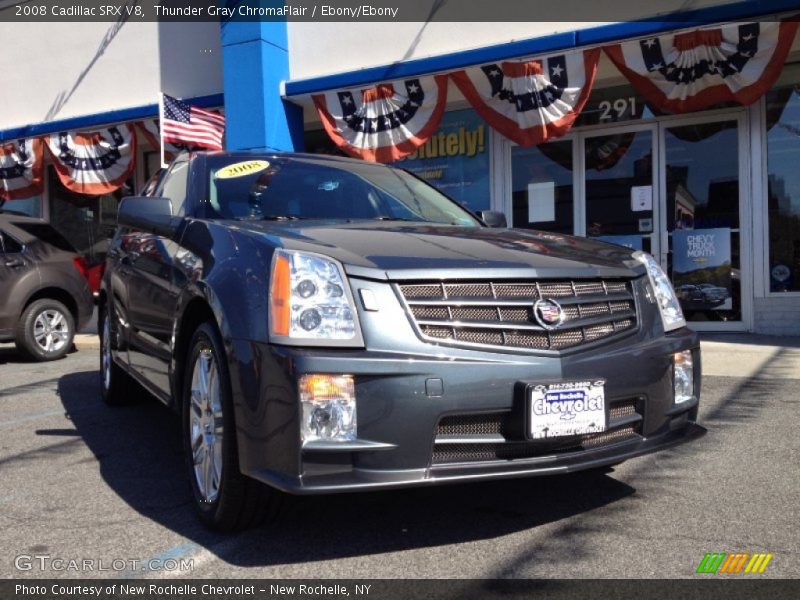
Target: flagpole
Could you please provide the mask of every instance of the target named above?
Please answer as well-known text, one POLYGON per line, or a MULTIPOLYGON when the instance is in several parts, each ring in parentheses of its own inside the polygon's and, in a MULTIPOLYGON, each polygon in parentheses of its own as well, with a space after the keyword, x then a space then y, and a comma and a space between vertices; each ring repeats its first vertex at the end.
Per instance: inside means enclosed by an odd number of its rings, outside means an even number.
POLYGON ((168 168, 165 160, 164 125, 163 127, 164 119, 164 96, 163 92, 159 92, 159 130, 160 152, 160 158, 161 168, 168 168))

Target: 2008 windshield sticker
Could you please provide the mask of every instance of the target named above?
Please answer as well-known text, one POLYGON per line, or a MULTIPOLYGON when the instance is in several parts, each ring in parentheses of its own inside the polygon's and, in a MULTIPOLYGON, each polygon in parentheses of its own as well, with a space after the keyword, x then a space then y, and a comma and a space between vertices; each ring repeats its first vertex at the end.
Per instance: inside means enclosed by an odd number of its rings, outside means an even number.
POLYGON ((262 160, 251 160, 232 164, 222 168, 216 172, 215 179, 227 179, 245 176, 265 169, 269 166, 269 162, 262 160))

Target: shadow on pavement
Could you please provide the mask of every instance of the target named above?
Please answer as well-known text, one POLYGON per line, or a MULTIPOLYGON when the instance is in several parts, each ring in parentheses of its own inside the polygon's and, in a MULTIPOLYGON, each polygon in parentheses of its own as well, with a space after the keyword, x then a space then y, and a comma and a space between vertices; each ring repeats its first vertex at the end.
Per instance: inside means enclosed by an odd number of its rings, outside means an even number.
MULTIPOLYGON (((79 372, 61 376, 58 385, 61 401, 79 436, 98 459, 103 480, 134 510, 205 548, 223 560, 239 566, 263 566, 317 561, 488 539, 548 524, 614 503, 634 493, 635 489, 599 472, 358 494, 345 494, 291 499, 279 522, 230 537, 207 531, 195 518, 184 464, 177 416, 150 397, 136 406, 109 408, 100 399, 97 372, 79 372)), ((39 435, 59 435, 54 431, 38 431, 39 435)))
POLYGON ((4 364, 15 363, 23 364, 36 362, 28 358, 18 351, 12 343, 11 345, 0 345, 0 365, 4 364))
MULTIPOLYGON (((774 359, 750 378, 708 377, 704 381, 711 379, 736 382, 716 406, 701 412, 699 424, 707 428, 707 432, 700 442, 679 445, 667 451, 651 454, 633 461, 625 472, 625 478, 630 481, 642 478, 642 484, 637 487, 636 501, 645 502, 654 497, 667 497, 675 491, 699 485, 693 474, 698 465, 708 462, 713 454, 719 454, 719 437, 731 429, 742 430, 758 422, 762 415, 776 400, 800 405, 800 398, 781 396, 780 392, 783 381, 773 378, 763 378, 766 373, 782 372, 792 360, 779 350, 774 359)), ((608 522, 626 522, 626 510, 631 510, 631 503, 613 503, 581 520, 565 521, 553 529, 547 540, 524 546, 514 555, 507 556, 500 567, 485 576, 489 579, 524 578, 532 576, 530 568, 545 557, 552 572, 571 572, 579 569, 582 560, 593 551, 598 537, 609 531, 608 522)), ((696 557, 681 557, 685 562, 685 573, 692 574, 698 564, 690 562, 696 557)), ((704 540, 702 531, 681 531, 684 536, 698 535, 698 540, 704 540)), ((664 577, 656 572, 642 575, 646 577, 664 577)), ((701 403, 706 392, 702 391, 701 403)))
MULTIPOLYGON (((34 364, 38 361, 29 358, 17 350, 13 344, 0 344, 0 365, 7 364, 34 364)), ((68 360, 71 355, 78 351, 73 345, 71 350, 63 357, 56 360, 55 362, 68 360)))

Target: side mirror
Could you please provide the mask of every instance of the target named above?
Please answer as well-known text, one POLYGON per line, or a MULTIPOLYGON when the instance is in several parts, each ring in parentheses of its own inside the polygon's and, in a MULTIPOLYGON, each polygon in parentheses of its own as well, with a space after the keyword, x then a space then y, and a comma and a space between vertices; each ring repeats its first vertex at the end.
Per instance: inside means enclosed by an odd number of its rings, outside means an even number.
POLYGON ((130 196, 123 199, 119 205, 117 222, 119 226, 129 227, 138 230, 152 233, 169 238, 176 233, 182 219, 173 215, 171 199, 161 197, 130 196))
POLYGON ((491 228, 506 228, 508 227, 506 218, 504 213, 496 211, 487 210, 483 211, 478 211, 478 215, 487 226, 491 228))

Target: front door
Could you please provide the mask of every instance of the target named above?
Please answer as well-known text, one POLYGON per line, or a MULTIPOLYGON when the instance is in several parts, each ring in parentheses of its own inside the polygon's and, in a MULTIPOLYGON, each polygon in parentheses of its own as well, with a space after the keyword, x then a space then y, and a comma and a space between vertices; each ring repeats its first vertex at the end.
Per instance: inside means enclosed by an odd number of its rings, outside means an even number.
POLYGON ((660 218, 661 214, 658 208, 657 172, 658 162, 657 128, 654 124, 641 126, 621 126, 610 132, 582 136, 584 180, 583 184, 584 208, 582 223, 585 235, 650 253, 657 257, 661 254, 660 218))
POLYGON ((694 329, 713 330, 744 329, 749 320, 750 309, 748 240, 743 239, 741 216, 746 214, 747 187, 742 184, 746 179, 746 163, 748 152, 742 150, 743 112, 715 119, 690 118, 659 123, 659 133, 662 159, 659 185, 662 198, 661 263, 667 268, 687 320, 694 329))
POLYGON ((669 118, 656 122, 588 132, 578 136, 582 163, 581 202, 583 209, 576 221, 576 232, 649 252, 660 262, 671 278, 690 326, 699 330, 728 330, 745 329, 750 315, 750 291, 741 289, 750 281, 748 245, 740 228, 740 215, 745 214, 746 195, 747 152, 743 150, 744 110, 721 116, 669 118))

